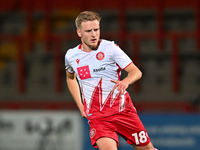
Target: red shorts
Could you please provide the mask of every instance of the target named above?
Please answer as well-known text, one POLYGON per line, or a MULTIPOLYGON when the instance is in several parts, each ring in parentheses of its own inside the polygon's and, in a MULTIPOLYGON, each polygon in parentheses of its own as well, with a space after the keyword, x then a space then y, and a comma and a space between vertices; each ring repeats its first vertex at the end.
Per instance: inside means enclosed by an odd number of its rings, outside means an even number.
POLYGON ((111 116, 106 117, 102 118, 94 119, 89 121, 90 127, 90 137, 92 145, 97 148, 96 142, 99 138, 104 137, 108 137, 114 139, 117 143, 118 147, 119 145, 118 135, 122 136, 127 142, 129 144, 134 144, 138 146, 144 146, 150 143, 150 139, 140 119, 139 118, 137 113, 135 109, 133 107, 133 111, 124 111, 111 116))

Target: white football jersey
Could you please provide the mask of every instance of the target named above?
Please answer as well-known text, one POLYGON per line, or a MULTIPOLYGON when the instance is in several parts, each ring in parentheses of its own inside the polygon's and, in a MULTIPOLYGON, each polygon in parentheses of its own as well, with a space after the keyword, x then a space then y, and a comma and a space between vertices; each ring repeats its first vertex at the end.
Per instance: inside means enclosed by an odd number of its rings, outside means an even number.
POLYGON ((121 70, 125 68, 132 63, 132 60, 113 42, 105 40, 101 40, 98 49, 90 52, 86 52, 81 50, 81 44, 76 47, 68 50, 65 56, 65 69, 70 73, 76 73, 77 77, 81 90, 84 107, 88 119, 91 119, 111 115, 124 110, 126 106, 126 100, 127 92, 123 95, 119 95, 118 89, 113 90, 115 83, 111 82, 111 80, 120 80, 121 70))

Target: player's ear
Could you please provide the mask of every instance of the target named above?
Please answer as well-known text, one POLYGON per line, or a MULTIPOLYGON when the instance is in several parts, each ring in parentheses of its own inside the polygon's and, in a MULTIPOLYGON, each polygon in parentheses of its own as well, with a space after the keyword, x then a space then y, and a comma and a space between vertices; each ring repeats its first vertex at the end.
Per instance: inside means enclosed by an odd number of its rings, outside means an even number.
POLYGON ((77 33, 79 37, 81 37, 81 33, 80 29, 77 29, 77 33))

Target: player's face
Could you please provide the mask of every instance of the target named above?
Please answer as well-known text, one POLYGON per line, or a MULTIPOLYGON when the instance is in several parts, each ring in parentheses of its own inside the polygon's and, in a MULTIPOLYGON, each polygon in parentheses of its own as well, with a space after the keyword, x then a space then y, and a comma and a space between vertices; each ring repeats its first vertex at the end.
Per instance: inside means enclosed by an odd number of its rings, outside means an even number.
POLYGON ((99 21, 95 20, 93 21, 82 22, 81 27, 80 29, 77 29, 78 36, 81 37, 82 44, 82 48, 84 51, 88 51, 93 50, 97 48, 100 35, 99 21))

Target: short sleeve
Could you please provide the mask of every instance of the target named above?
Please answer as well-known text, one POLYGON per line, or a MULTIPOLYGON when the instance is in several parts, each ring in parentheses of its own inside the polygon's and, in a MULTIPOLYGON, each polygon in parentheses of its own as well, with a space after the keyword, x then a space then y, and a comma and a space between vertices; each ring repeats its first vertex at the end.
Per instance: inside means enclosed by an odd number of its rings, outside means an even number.
POLYGON ((116 63, 120 66, 120 68, 124 69, 132 63, 132 61, 126 53, 117 45, 113 43, 112 48, 113 46, 113 58, 116 63))
POLYGON ((70 64, 69 63, 67 59, 67 53, 65 56, 65 70, 66 70, 70 73, 74 73, 74 71, 70 64))

